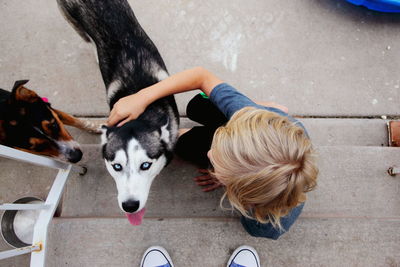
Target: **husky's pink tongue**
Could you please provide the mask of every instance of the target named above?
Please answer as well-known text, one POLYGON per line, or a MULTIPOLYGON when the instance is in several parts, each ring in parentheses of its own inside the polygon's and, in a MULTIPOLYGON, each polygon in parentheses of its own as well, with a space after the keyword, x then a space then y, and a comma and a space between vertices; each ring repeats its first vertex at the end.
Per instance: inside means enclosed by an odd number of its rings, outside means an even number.
POLYGON ((143 217, 145 213, 145 208, 143 208, 143 209, 135 213, 125 213, 125 214, 129 221, 131 225, 135 225, 136 226, 141 224, 143 219, 143 217))

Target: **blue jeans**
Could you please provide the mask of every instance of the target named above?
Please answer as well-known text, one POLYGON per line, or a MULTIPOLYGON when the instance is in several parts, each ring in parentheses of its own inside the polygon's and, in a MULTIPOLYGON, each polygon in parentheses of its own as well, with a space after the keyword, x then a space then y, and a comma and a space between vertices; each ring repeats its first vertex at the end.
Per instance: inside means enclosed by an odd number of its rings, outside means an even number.
POLYGON ((246 231, 251 235, 255 237, 262 237, 271 239, 276 240, 283 234, 289 230, 296 220, 301 213, 304 206, 304 202, 302 204, 292 209, 289 214, 281 218, 280 221, 283 229, 279 229, 275 228, 271 223, 262 224, 252 219, 249 219, 243 216, 241 218, 241 222, 246 231))

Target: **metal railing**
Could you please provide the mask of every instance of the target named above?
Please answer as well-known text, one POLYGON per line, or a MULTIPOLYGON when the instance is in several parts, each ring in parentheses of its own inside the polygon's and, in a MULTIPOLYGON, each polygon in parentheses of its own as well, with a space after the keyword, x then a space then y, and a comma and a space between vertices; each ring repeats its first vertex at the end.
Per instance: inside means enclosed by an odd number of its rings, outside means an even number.
POLYGON ((61 198, 66 181, 72 168, 78 168, 81 175, 86 174, 86 168, 82 166, 59 161, 49 158, 25 152, 1 145, 0 146, 0 156, 7 158, 25 162, 49 168, 58 169, 58 172, 44 204, 13 204, 7 203, 0 206, 0 210, 41 210, 34 227, 32 245, 30 246, 0 252, 0 260, 7 258, 29 253, 31 253, 31 257, 30 266, 35 267, 45 266, 45 260, 47 248, 48 248, 47 239, 48 226, 53 217, 61 198))

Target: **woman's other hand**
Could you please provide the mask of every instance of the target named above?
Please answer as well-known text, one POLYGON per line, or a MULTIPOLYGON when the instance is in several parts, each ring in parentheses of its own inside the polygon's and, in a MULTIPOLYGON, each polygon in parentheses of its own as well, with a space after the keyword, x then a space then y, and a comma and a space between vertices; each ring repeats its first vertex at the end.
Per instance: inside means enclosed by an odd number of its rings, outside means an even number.
POLYGON ((218 188, 223 186, 221 182, 217 179, 209 174, 209 171, 206 169, 198 169, 198 172, 202 174, 202 175, 195 177, 194 179, 198 185, 203 187, 202 190, 203 192, 207 192, 212 191, 218 188))

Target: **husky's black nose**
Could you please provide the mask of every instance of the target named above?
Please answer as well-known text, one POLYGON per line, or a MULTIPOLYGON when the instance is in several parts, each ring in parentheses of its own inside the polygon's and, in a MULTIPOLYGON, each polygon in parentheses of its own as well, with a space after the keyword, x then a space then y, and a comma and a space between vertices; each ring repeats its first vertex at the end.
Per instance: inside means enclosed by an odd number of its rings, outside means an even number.
POLYGON ((127 201, 122 203, 122 206, 123 210, 129 213, 133 213, 133 212, 137 211, 140 205, 140 202, 135 200, 129 200, 127 201))
POLYGON ((69 162, 74 163, 79 162, 81 160, 82 156, 83 155, 81 150, 79 149, 71 149, 68 153, 67 158, 69 162))

